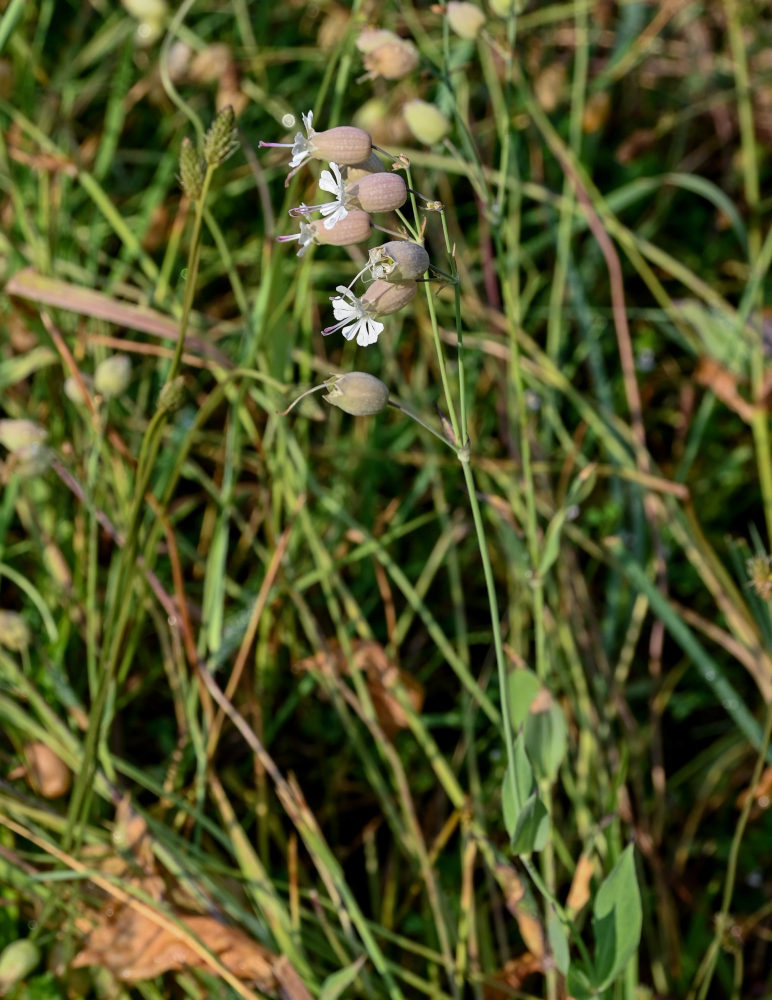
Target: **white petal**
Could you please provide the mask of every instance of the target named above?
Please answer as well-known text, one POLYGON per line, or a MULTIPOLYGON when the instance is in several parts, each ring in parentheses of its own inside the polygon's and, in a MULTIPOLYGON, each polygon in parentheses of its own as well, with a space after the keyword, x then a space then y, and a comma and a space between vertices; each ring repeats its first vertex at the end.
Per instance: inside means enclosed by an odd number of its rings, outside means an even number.
POLYGON ((359 342, 359 332, 364 321, 360 319, 355 322, 347 326, 342 329, 342 335, 348 340, 352 340, 356 334, 357 336, 357 342, 359 342))
POLYGON ((302 120, 307 133, 310 137, 313 132, 313 111, 311 110, 306 114, 301 114, 302 120))
POLYGON ((357 342, 360 346, 368 346, 377 342, 378 338, 384 327, 383 323, 370 319, 364 319, 361 323, 361 327, 358 333, 357 342))
MULTIPOLYGON (((348 211, 345 206, 339 205, 332 215, 325 219, 324 226, 325 229, 331 229, 340 221, 348 215, 348 211)), ((327 215, 328 213, 323 211, 323 215, 327 215)))

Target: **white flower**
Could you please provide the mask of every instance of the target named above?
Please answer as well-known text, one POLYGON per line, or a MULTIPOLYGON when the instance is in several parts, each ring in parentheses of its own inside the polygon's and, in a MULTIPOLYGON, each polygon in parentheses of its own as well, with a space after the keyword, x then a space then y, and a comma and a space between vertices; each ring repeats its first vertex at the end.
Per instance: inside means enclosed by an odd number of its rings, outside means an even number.
POLYGON ((290 167, 294 168, 299 166, 311 156, 311 142, 315 133, 313 126, 313 112, 310 111, 306 114, 301 115, 306 132, 306 138, 300 131, 296 134, 292 149, 293 156, 290 161, 290 167))
POLYGON ((344 204, 345 196, 345 186, 338 163, 330 162, 330 170, 322 171, 319 182, 319 189, 333 194, 337 197, 334 202, 325 203, 317 207, 326 218, 323 226, 329 230, 349 213, 344 204))
POLYGON ((313 226, 306 222, 301 220, 299 233, 286 235, 277 237, 277 242, 288 242, 297 240, 299 244, 299 248, 297 252, 297 257, 302 257, 310 246, 315 243, 315 234, 313 226))
POLYGON ((339 285, 336 289, 339 295, 331 299, 335 317, 338 323, 321 331, 325 336, 340 329, 347 341, 355 338, 358 346, 368 346, 377 342, 378 337, 384 328, 384 324, 372 318, 368 313, 361 300, 346 286, 339 285))

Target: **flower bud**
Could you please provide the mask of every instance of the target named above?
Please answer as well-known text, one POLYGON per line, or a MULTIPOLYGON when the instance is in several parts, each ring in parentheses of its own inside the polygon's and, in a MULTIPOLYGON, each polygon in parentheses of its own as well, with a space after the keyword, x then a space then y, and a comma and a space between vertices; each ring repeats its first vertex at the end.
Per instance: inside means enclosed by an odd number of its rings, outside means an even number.
POLYGON ((400 80, 409 74, 418 66, 419 60, 418 50, 412 42, 395 36, 393 40, 385 41, 366 52, 363 57, 363 62, 368 75, 371 79, 382 78, 388 80, 400 80))
POLYGON ((372 415, 382 411, 388 405, 389 393, 388 387, 379 379, 367 373, 361 372, 349 372, 344 374, 333 376, 324 383, 328 388, 327 394, 323 396, 324 400, 350 414, 357 416, 372 415))
POLYGON ((403 106, 403 116, 413 136, 420 142, 427 145, 432 145, 438 142, 446 136, 450 128, 450 122, 443 112, 434 105, 419 99, 414 99, 403 106))
POLYGON ((50 799, 61 797, 66 794, 70 787, 71 781, 71 772, 62 759, 44 743, 36 741, 25 744, 24 753, 27 762, 26 773, 27 778, 32 788, 45 798, 50 799))
POLYGON ((370 213, 376 213, 394 210, 402 206, 407 198, 407 189, 403 178, 397 174, 391 173, 378 173, 364 176, 358 180, 346 186, 346 204, 352 204, 370 213))
POLYGON ((485 23, 485 13, 473 3, 462 0, 451 0, 447 5, 447 16, 451 29, 460 37, 467 40, 474 40, 477 36, 485 23))
MULTIPOLYGON (((76 405, 86 405, 86 399, 80 385, 74 376, 70 375, 65 381, 63 387, 65 395, 70 401, 76 405)), ((87 391, 91 391, 93 387, 93 379, 85 373, 81 373, 81 378, 87 391)))
POLYGON ((488 5, 494 14, 504 19, 508 18, 514 13, 520 11, 522 4, 522 0, 488 0, 488 5))
POLYGON ((167 413, 172 414, 178 412, 184 404, 187 394, 184 376, 177 376, 170 382, 164 384, 159 394, 158 401, 158 409, 167 413))
POLYGON ((416 294, 417 286, 416 281, 408 281, 396 283, 380 279, 373 282, 362 296, 361 301, 370 316, 384 316, 398 311, 410 302, 416 294))
POLYGON ((381 29, 370 27, 365 27, 360 33, 356 40, 355 44, 357 49, 364 54, 372 51, 382 45, 399 40, 399 37, 393 32, 386 29, 381 29))
POLYGON ((314 132, 311 142, 314 158, 335 162, 341 165, 357 164, 369 157, 372 152, 372 142, 370 134, 364 130, 353 126, 339 126, 320 132, 314 132))
POLYGON ((194 201, 200 197, 202 192, 206 168, 205 162, 198 152, 190 139, 186 136, 182 142, 179 160, 179 177, 180 183, 186 195, 194 201))
POLYGON ((114 398, 123 394, 128 386, 131 378, 131 361, 128 355, 122 354, 116 354, 107 358, 98 364, 94 375, 94 388, 106 399, 114 398))
POLYGON ((29 939, 19 939, 8 945, 0 954, 0 995, 5 995, 14 986, 28 977, 38 964, 40 960, 40 952, 37 946, 29 939))
POLYGON ((410 281, 423 275, 430 265, 430 260, 427 252, 420 244, 405 240, 395 240, 371 249, 369 253, 369 261, 370 273, 377 279, 384 279, 392 283, 410 281))
POLYGON ((534 95, 539 105, 545 112, 550 113, 556 109, 560 101, 566 80, 566 68, 564 64, 559 62, 555 62, 541 69, 533 84, 534 95))
POLYGON ((42 444, 47 439, 47 430, 38 424, 26 419, 0 419, 0 443, 10 451, 14 452, 34 444, 42 444))
POLYGON ((6 465, 6 475, 12 474, 23 479, 32 478, 43 474, 50 465, 52 456, 51 449, 38 441, 24 446, 12 452, 6 465))
POLYGON ((381 159, 375 152, 371 152, 370 156, 365 160, 359 163, 350 165, 343 165, 341 172, 344 179, 347 183, 352 183, 370 174, 387 172, 381 159))
POLYGON ((17 612, 6 610, 0 610, 0 645, 13 651, 20 652, 29 647, 31 640, 31 635, 29 627, 25 619, 17 612))
POLYGON ((239 145, 237 130, 235 126, 235 114, 233 109, 229 104, 218 112, 204 138, 204 160, 211 166, 219 166, 226 160, 238 149, 239 145))

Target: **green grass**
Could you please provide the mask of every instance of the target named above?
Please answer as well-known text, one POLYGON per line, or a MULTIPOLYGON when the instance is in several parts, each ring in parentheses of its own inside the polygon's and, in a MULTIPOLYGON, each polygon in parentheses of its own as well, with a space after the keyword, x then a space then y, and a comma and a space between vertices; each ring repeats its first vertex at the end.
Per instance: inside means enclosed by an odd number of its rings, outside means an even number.
POLYGON ((8 992, 15 998, 302 996, 288 962, 314 997, 417 998, 563 997, 588 995, 579 973, 595 960, 600 996, 771 997, 767 847, 772 685, 769 269, 771 260, 769 25, 753 2, 532 4, 507 18, 487 11, 482 35, 463 40, 430 5, 186 3, 165 12, 149 45, 136 44, 137 19, 117 3, 7 2, 0 17, 0 418, 31 419, 47 429, 47 468, 25 476, 24 455, 0 451, 0 610, 20 613, 30 636, 15 642, 0 617, 0 942, 33 939, 42 957, 8 992), (378 145, 409 158, 409 185, 444 210, 424 211, 419 197, 382 223, 421 230, 441 281, 428 282, 367 349, 320 332, 333 321, 329 298, 365 264, 365 249, 320 246, 296 258, 288 208, 317 199, 318 161, 304 166, 285 188, 288 156, 257 146, 295 135, 281 120, 313 108, 317 129, 364 122, 378 145), (104 963, 72 967, 95 923, 109 928, 106 910, 144 914, 198 956, 197 964, 126 982, 104 963), (202 198, 186 199, 177 180, 183 137, 201 148, 220 99, 236 103, 240 150, 208 173, 202 198), (401 408, 353 418, 314 395, 279 415, 303 390, 355 369, 381 378, 401 408), (367 20, 415 42, 421 63, 403 80, 367 79, 354 41, 367 20), (218 946, 183 922, 192 913, 209 915, 268 950, 272 981, 237 976, 218 946), (116 350, 133 359, 126 391, 76 404, 63 389, 69 375, 88 380, 116 350), (31 741, 44 742, 73 772, 70 791, 53 799, 22 773, 31 741), (426 147, 407 132, 399 108, 413 97, 434 102, 450 120, 448 139, 426 147), (142 816, 143 840, 128 837, 127 815, 142 816))

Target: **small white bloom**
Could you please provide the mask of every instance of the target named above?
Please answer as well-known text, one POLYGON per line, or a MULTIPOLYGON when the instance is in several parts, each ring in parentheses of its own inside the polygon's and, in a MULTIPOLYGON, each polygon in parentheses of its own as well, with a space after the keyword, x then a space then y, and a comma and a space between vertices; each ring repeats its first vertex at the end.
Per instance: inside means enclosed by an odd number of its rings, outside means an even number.
POLYGON ((310 246, 315 242, 315 233, 312 225, 302 220, 300 221, 300 231, 295 234, 291 234, 277 237, 277 242, 288 242, 297 240, 299 244, 299 248, 297 252, 297 257, 302 257, 310 246))
POLYGON ((334 315, 338 323, 322 330, 324 336, 339 330, 348 341, 355 338, 358 346, 368 346, 375 343, 384 328, 384 324, 370 317, 360 299, 346 286, 339 285, 336 289, 339 295, 331 299, 333 307, 334 315))
POLYGON ((323 216, 327 217, 324 223, 325 229, 331 229, 337 222, 346 217, 348 211, 345 206, 345 186, 338 163, 330 162, 330 170, 322 171, 319 182, 319 189, 335 195, 335 201, 316 206, 323 216))
POLYGON ((301 115, 307 135, 304 137, 301 132, 296 133, 292 149, 292 157, 290 161, 290 168, 296 168, 311 157, 311 147, 312 141, 315 131, 313 128, 313 111, 301 115))

